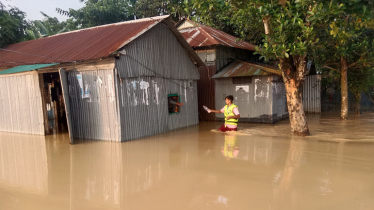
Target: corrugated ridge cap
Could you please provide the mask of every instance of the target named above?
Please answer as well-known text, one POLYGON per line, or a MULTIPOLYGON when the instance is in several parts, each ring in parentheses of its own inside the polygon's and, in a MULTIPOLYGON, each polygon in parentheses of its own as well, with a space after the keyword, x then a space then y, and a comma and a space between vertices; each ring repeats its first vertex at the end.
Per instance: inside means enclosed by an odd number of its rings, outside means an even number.
POLYGON ((56 37, 68 34, 76 33, 84 31, 97 29, 100 28, 113 26, 120 25, 130 24, 143 22, 152 21, 161 21, 169 17, 171 15, 162 15, 164 16, 160 16, 145 18, 135 20, 131 20, 114 23, 97 26, 86 28, 70 31, 53 35, 47 37, 43 37, 43 38, 25 41, 12 44, 5 47, 3 48, 5 49, 10 46, 15 46, 20 44, 24 44, 30 42, 37 41, 35 40, 47 39, 56 37))
POLYGON ((62 35, 71 33, 75 33, 87 30, 93 30, 99 28, 112 26, 119 25, 131 24, 135 23, 151 21, 157 20, 161 21, 164 19, 168 18, 171 15, 162 15, 164 16, 160 16, 145 18, 134 20, 125 21, 114 23, 97 26, 92 27, 88 28, 80 29, 72 31, 62 33, 46 37, 44 38, 49 38, 62 35))

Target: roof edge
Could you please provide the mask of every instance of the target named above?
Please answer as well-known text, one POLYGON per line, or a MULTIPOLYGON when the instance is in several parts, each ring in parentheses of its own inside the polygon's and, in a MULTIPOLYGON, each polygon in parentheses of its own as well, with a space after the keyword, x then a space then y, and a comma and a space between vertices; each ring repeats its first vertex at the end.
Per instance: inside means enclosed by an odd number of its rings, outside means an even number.
POLYGON ((115 25, 122 25, 134 23, 139 22, 144 22, 154 20, 162 20, 169 17, 171 15, 165 15, 161 16, 158 16, 146 18, 139 19, 133 20, 124 21, 115 23, 113 23, 102 25, 86 28, 75 30, 53 35, 52 36, 44 37, 47 38, 53 37, 65 34, 73 33, 82 31, 87 30, 88 30, 105 27, 115 25))
POLYGON ((184 38, 182 35, 169 18, 165 18, 163 21, 175 35, 177 39, 183 47, 187 52, 192 61, 196 62, 197 66, 205 66, 205 64, 196 53, 194 50, 184 38))

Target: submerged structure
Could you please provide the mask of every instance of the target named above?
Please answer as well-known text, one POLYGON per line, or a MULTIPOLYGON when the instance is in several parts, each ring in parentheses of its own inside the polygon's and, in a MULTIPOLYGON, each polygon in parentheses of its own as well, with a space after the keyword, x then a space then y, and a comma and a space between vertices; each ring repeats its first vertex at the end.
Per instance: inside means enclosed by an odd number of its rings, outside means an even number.
POLYGON ((153 135, 188 126, 198 124, 197 83, 199 76, 197 68, 204 64, 174 26, 168 16, 155 17, 117 23, 64 33, 36 40, 18 43, 7 47, 0 52, 1 61, 0 69, 7 69, 0 72, 0 114, 4 120, 0 121, 0 131, 27 133, 44 135, 50 133, 53 126, 49 121, 49 109, 54 108, 55 118, 65 119, 72 143, 74 138, 119 141, 126 141, 153 135), (170 109, 170 99, 184 105, 170 109))

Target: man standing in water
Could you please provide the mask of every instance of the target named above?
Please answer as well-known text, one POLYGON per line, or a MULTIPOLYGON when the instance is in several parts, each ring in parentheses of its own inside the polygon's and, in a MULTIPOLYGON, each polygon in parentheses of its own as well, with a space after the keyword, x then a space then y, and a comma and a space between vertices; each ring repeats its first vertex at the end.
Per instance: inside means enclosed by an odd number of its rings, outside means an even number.
POLYGON ((232 95, 230 95, 225 98, 226 105, 220 110, 215 110, 207 109, 208 113, 214 112, 212 113, 224 113, 225 119, 225 124, 221 126, 218 130, 219 131, 225 132, 228 131, 237 131, 237 124, 239 117, 240 119, 240 114, 238 110, 238 108, 233 102, 234 99, 232 95))

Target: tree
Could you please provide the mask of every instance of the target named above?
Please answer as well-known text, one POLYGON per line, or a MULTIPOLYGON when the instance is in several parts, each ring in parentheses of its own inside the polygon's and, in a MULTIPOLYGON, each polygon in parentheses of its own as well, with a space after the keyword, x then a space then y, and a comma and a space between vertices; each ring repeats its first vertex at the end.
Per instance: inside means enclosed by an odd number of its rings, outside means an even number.
POLYGON ((247 33, 250 27, 262 25, 263 30, 258 30, 263 36, 262 44, 255 50, 266 60, 280 60, 280 68, 285 85, 287 94, 287 103, 292 132, 296 135, 306 136, 310 134, 302 102, 302 88, 307 72, 306 64, 309 53, 313 45, 321 44, 316 36, 316 31, 314 27, 326 24, 325 20, 330 20, 339 13, 341 9, 339 5, 323 3, 325 1, 309 0, 296 0, 286 1, 256 0, 242 1, 238 0, 233 2, 227 1, 226 3, 230 4, 234 19, 232 23, 236 25, 237 31, 243 37, 247 37, 247 33))
POLYGON ((8 11, 1 1, 0 2, 0 48, 4 47, 8 45, 16 43, 25 40, 25 31, 28 26, 28 24, 26 20, 25 21, 26 14, 15 7, 11 7, 8 11))
POLYGON ((330 20, 328 27, 322 27, 318 34, 325 45, 321 46, 317 46, 316 53, 313 55, 322 68, 327 68, 339 72, 341 80, 341 94, 342 98, 341 103, 341 119, 344 120, 348 119, 348 91, 349 81, 356 84, 349 85, 355 90, 356 99, 358 96, 357 91, 363 88, 356 88, 358 84, 353 80, 348 78, 350 69, 356 69, 352 74, 353 76, 358 74, 364 76, 366 72, 361 71, 371 69, 365 67, 372 64, 374 59, 372 37, 371 35, 367 34, 369 29, 373 26, 373 13, 374 5, 372 1, 364 0, 355 1, 343 0, 335 0, 333 4, 341 4, 341 9, 339 15, 330 20))
POLYGON ((361 95, 365 92, 369 91, 370 88, 374 86, 374 69, 371 67, 361 67, 363 68, 351 69, 348 72, 348 84, 349 90, 353 93, 355 100, 355 113, 360 115, 361 111, 361 105, 360 107, 361 101, 361 95))
POLYGON ((84 2, 85 6, 79 9, 70 9, 67 11, 57 8, 56 11, 60 14, 69 16, 71 19, 69 24, 69 28, 73 28, 77 29, 81 28, 85 28, 124 21, 134 19, 134 5, 136 0, 86 0, 84 2))
POLYGON ((68 26, 68 22, 63 21, 61 22, 55 17, 51 17, 42 12, 40 13, 44 16, 44 20, 37 20, 31 21, 31 22, 26 32, 29 39, 37 39, 65 32, 70 30, 68 26))

